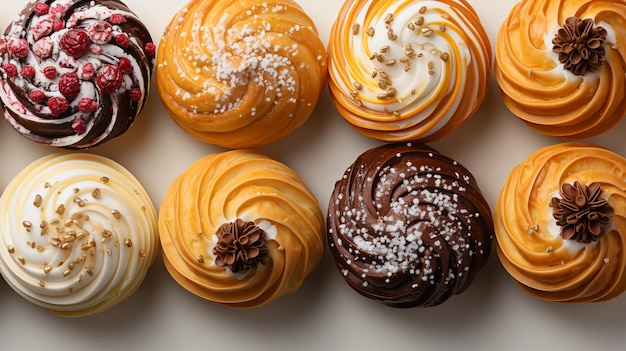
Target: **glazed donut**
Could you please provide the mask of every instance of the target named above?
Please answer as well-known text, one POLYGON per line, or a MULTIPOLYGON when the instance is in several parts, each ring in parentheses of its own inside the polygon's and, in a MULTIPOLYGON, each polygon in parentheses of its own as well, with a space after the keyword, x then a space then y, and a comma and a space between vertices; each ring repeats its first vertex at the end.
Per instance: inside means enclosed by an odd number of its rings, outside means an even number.
POLYGON ((1 74, 3 78, 0 82, 0 97, 4 105, 4 115, 16 131, 30 140, 57 147, 72 149, 89 148, 103 143, 125 132, 142 109, 147 98, 153 67, 155 47, 147 29, 132 11, 118 0, 50 0, 29 2, 0 39, 1 74))

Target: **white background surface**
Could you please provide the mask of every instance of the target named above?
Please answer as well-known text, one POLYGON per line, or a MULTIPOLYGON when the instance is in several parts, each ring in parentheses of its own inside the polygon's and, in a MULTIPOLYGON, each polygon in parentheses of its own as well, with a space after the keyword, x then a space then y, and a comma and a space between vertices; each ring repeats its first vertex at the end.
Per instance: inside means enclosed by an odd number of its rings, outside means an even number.
MULTIPOLYGON (((319 268, 307 279, 299 292, 260 308, 245 310, 230 309, 199 299, 178 286, 166 271, 159 256, 140 289, 128 300, 103 314, 79 319, 63 319, 25 301, 0 280, 0 350, 87 350, 91 349, 222 350, 256 349, 293 350, 343 349, 350 350, 386 349, 571 350, 626 349, 626 295, 604 303, 576 305, 554 304, 535 299, 519 290, 501 266, 493 249, 488 265, 467 291, 434 308, 393 309, 364 298, 352 291, 337 271, 327 250, 319 268)), ((531 130, 510 114, 501 101, 496 83, 493 77, 487 100, 472 120, 444 139, 430 145, 461 162, 473 172, 492 208, 510 169, 538 148, 565 140, 541 135, 531 130)), ((127 134, 88 152, 107 156, 119 162, 135 174, 144 185, 158 209, 171 181, 201 156, 222 150, 195 140, 177 128, 164 109, 154 85, 147 106, 127 134)), ((350 128, 335 111, 325 90, 314 113, 303 126, 286 138, 263 149, 300 173, 317 197, 324 212, 334 183, 359 154, 379 143, 362 136, 350 128)), ((0 190, 4 188, 16 173, 35 159, 58 150, 30 142, 13 131, 5 121, 0 120, 0 190)), ((147 24, 155 42, 159 41, 164 28, 185 0, 124 0, 147 24)), ((515 0, 472 0, 473 5, 484 23, 494 49, 496 33, 515 0)), ((327 42, 331 25, 341 4, 340 0, 297 0, 317 24, 322 39, 327 42)), ((600 137, 587 140, 626 156, 625 121, 600 137)), ((7 26, 24 4, 22 0, 3 0, 0 4, 0 27, 7 26)))

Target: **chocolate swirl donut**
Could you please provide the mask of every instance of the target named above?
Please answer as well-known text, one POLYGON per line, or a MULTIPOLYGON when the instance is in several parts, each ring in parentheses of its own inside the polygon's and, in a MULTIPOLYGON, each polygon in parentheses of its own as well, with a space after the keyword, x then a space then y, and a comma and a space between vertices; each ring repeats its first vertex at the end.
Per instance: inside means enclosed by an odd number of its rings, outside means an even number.
POLYGON ((587 143, 563 143, 542 148, 530 155, 512 170, 499 195, 494 212, 498 256, 505 269, 526 292, 544 300, 562 302, 589 302, 609 300, 623 293, 626 289, 626 263, 624 246, 626 237, 626 159, 610 150, 587 143))
POLYGON ((165 266, 174 279, 187 290, 205 299, 230 307, 256 307, 297 291, 307 276, 315 269, 321 260, 324 248, 324 218, 316 199, 298 175, 288 167, 264 154, 249 150, 233 150, 204 157, 193 164, 171 184, 159 212, 159 226, 165 266))
POLYGON ((53 154, 35 161, 14 177, 0 198, 0 272, 10 286, 26 299, 57 314, 68 317, 78 317, 102 312, 129 297, 141 284, 158 251, 157 216, 149 196, 136 178, 116 162, 100 156, 85 154, 53 154))
POLYGON ((4 104, 4 116, 20 134, 31 140, 52 146, 73 149, 89 148, 103 143, 125 132, 142 109, 147 98, 153 68, 155 48, 147 28, 128 7, 118 0, 48 0, 48 1, 29 2, 0 39, 1 74, 3 78, 0 84, 0 97, 4 104))
POLYGON ((450 296, 463 292, 473 280, 475 275, 485 264, 490 252, 493 230, 490 209, 471 173, 457 162, 422 144, 390 145, 374 148, 360 155, 336 184, 330 200, 328 212, 328 241, 338 269, 352 288, 363 295, 393 307, 434 306, 446 301, 450 296))
POLYGON ((392 142, 415 140, 424 142, 443 138, 473 116, 485 98, 489 83, 491 60, 491 47, 486 33, 477 14, 468 2, 461 0, 428 1, 418 0, 349 0, 344 3, 333 26, 329 42, 329 85, 334 104, 344 119, 358 131, 372 138, 392 142))
POLYGON ((515 5, 498 32, 496 44, 495 74, 506 106, 531 128, 548 135, 576 138, 588 138, 604 132, 614 127, 626 114, 626 50, 626 1, 582 0, 524 0, 515 5))
POLYGON ((189 134, 203 141, 229 148, 253 148, 277 141, 304 123, 312 112, 326 83, 326 51, 313 22, 294 0, 247 0, 192 0, 172 18, 159 44, 156 73, 157 87, 165 106, 176 123, 189 134))

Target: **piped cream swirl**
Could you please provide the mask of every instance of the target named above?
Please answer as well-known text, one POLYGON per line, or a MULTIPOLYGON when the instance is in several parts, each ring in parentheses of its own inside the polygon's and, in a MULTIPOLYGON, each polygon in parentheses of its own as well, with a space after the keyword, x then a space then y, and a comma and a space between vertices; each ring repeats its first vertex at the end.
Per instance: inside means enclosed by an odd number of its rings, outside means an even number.
POLYGON ((604 132, 615 126, 626 114, 626 99, 624 93, 626 86, 626 1, 578 0, 568 1, 524 0, 515 5, 499 30, 496 43, 496 58, 494 70, 506 106, 531 128, 548 135, 577 138, 587 138, 604 132), (583 19, 593 19, 595 24, 607 30, 607 37, 604 43, 606 57, 597 71, 578 76, 565 69, 557 54, 552 51, 554 38, 558 30, 571 15, 583 19))
POLYGON ((154 259, 158 248, 158 241, 156 212, 148 195, 136 178, 116 162, 100 156, 84 154, 54 154, 37 160, 17 174, 7 187, 0 199, 0 271, 11 287, 23 297, 60 315, 76 317, 101 312, 126 299, 139 287, 154 259))
POLYGON ((486 34, 476 13, 466 1, 427 1, 413 0, 391 1, 351 0, 344 4, 333 26, 329 44, 329 84, 332 98, 341 115, 356 129, 367 136, 385 141, 432 140, 442 138, 472 116, 484 99, 488 86, 491 61, 491 48, 486 34))

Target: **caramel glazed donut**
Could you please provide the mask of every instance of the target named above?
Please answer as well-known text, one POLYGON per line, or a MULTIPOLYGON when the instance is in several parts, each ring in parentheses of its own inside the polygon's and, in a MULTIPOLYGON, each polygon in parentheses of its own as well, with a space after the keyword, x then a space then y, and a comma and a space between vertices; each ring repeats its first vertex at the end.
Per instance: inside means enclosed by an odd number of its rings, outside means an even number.
POLYGON ((29 3, 7 29, 4 36, 0 39, 1 71, 3 79, 0 83, 0 97, 5 105, 4 116, 20 134, 31 140, 53 146, 71 149, 89 148, 105 142, 125 132, 143 108, 149 89, 154 61, 155 46, 146 27, 123 3, 117 0, 50 0, 29 3))
POLYGON ((196 162, 172 183, 161 205, 159 213, 159 226, 164 262, 168 271, 179 284, 192 293, 210 301, 231 307, 256 307, 297 291, 305 279, 320 263, 324 249, 324 217, 315 197, 296 173, 285 165, 260 152, 249 150, 232 150, 206 156, 196 162))
POLYGON ((498 32, 494 70, 506 106, 530 127, 542 133, 549 135, 576 138, 587 138, 605 132, 617 124, 626 114, 626 0, 604 0, 525 0, 516 4, 498 32))
POLYGON ((350 0, 345 2, 331 30, 328 49, 329 53, 329 85, 332 99, 339 112, 347 122, 364 135, 377 139, 392 142, 415 140, 426 142, 439 139, 447 135, 472 116, 484 100, 488 89, 491 63, 491 48, 488 37, 477 15, 469 3, 464 0, 424 1, 418 0, 350 0))
POLYGON ((584 143, 564 143, 546 147, 535 152, 512 170, 497 200, 494 215, 498 256, 504 267, 526 292, 544 300, 562 302, 589 302, 609 300, 626 291, 626 159, 604 148, 584 143))
POLYGON ((329 203, 327 223, 327 239, 338 269, 352 288, 362 295, 393 307, 435 306, 467 289, 480 269, 485 266, 490 253, 493 236, 493 224, 490 209, 471 173, 457 162, 422 144, 388 144, 370 150, 359 156, 336 184, 329 203))
POLYGON ((174 16, 160 41, 156 72, 157 87, 166 108, 176 123, 189 134, 203 141, 229 148, 255 148, 281 139, 303 123, 311 114, 326 83, 326 50, 313 22, 296 2, 288 0, 192 0, 174 16))

